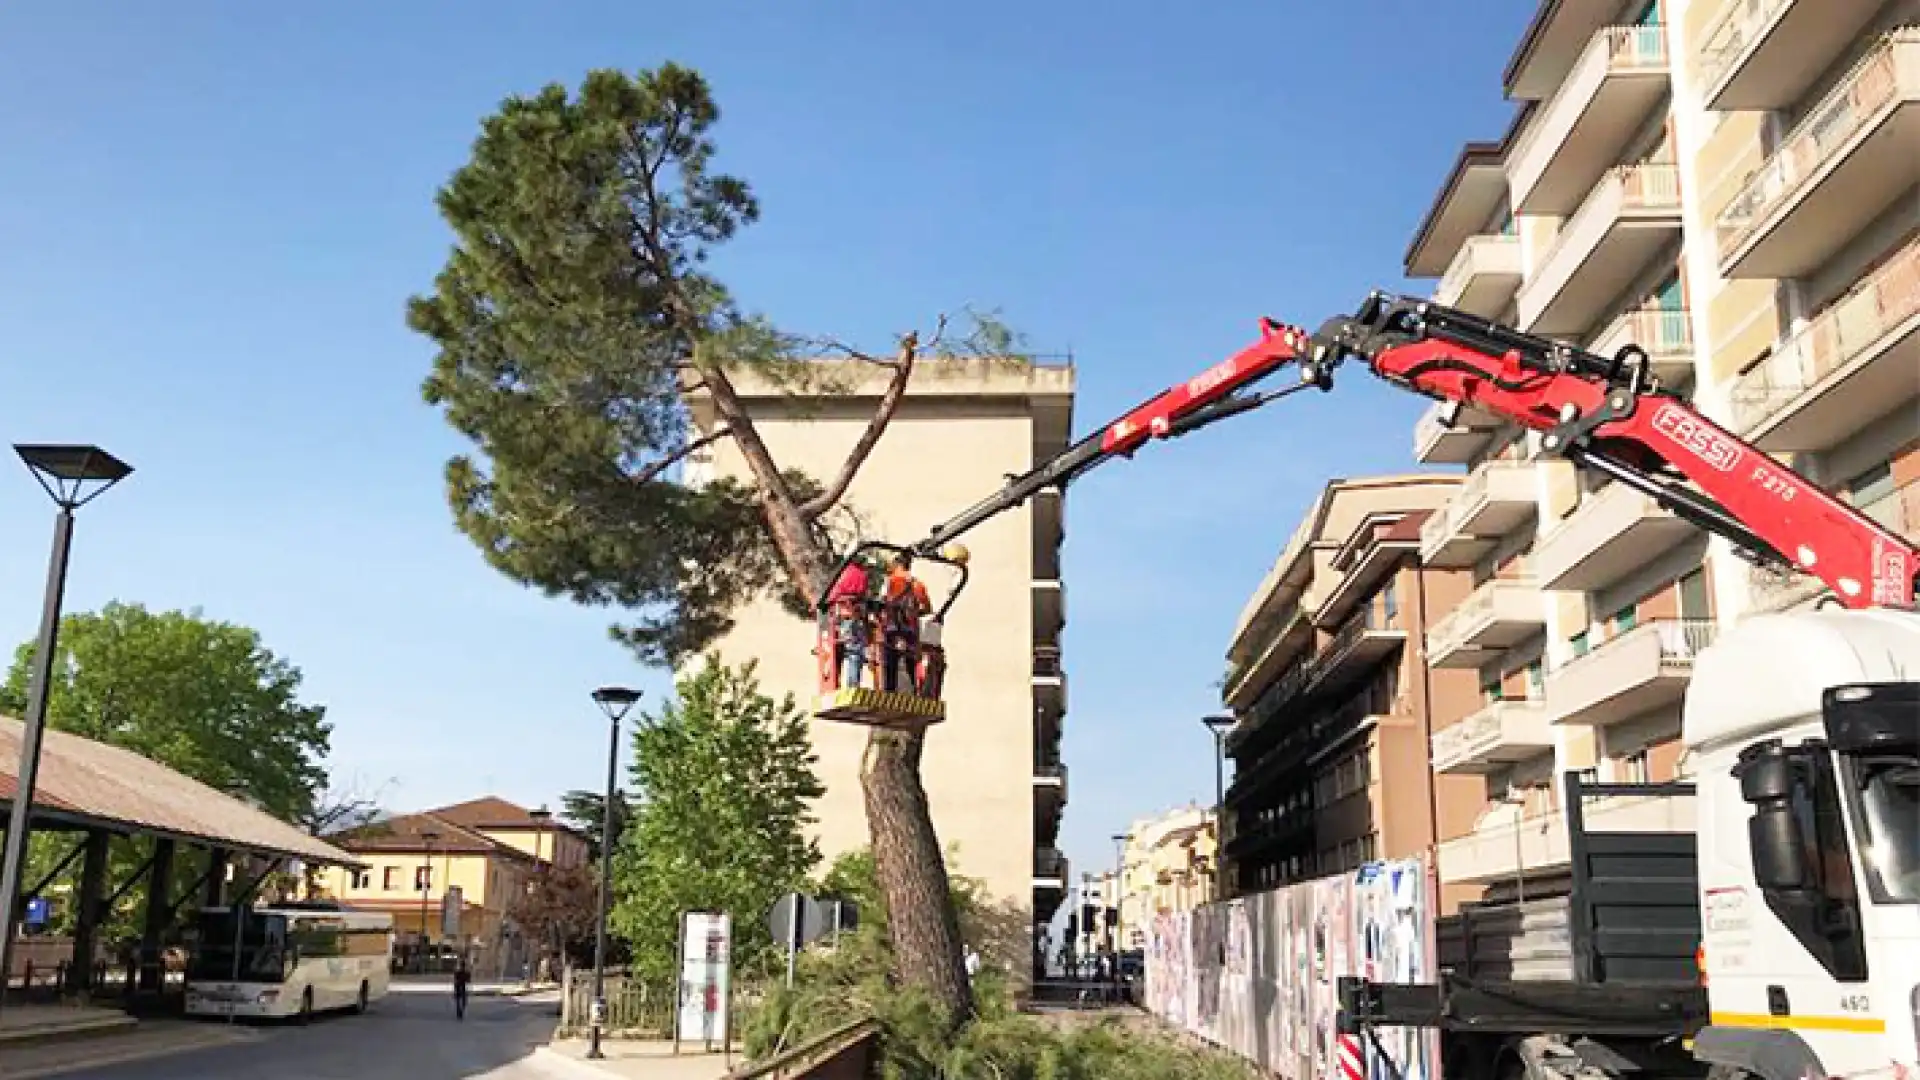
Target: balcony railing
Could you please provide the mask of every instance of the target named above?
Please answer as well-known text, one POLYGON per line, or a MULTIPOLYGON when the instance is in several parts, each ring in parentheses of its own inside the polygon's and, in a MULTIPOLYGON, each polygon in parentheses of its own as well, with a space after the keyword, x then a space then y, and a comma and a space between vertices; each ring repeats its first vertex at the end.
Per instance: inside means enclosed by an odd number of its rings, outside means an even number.
MULTIPOLYGON (((1661 70, 1669 64, 1665 27, 1655 24, 1611 26, 1600 29, 1575 62, 1572 71, 1552 97, 1538 111, 1535 121, 1530 124, 1510 153, 1510 161, 1531 162, 1540 151, 1538 144, 1545 138, 1565 139, 1587 104, 1569 105, 1569 94, 1593 94, 1598 83, 1591 78, 1580 78, 1577 73, 1590 72, 1594 77, 1638 71, 1661 70), (1560 119, 1567 108, 1578 109, 1571 118, 1560 119), (1605 68, 1597 70, 1591 66, 1599 61, 1605 68)), ((1533 171, 1535 181, 1547 168, 1543 165, 1533 171)))
POLYGON ((1751 177, 1718 216, 1715 225, 1717 252, 1723 262, 1753 234, 1776 208, 1797 195, 1822 164, 1832 159, 1838 147, 1852 138, 1903 90, 1896 50, 1900 44, 1920 42, 1920 29, 1904 28, 1892 32, 1786 136, 1770 159, 1751 177))
POLYGON ((1673 661, 1691 661, 1699 652, 1713 642, 1717 629, 1717 623, 1709 618, 1667 618, 1647 621, 1596 644, 1588 652, 1571 657, 1554 668, 1553 675, 1573 670, 1586 661, 1604 654, 1608 646, 1640 634, 1651 634, 1657 639, 1659 656, 1662 663, 1673 661))
MULTIPOLYGON (((1824 583, 1812 576, 1754 566, 1748 569, 1752 607, 1762 611, 1780 610, 1825 592, 1824 583)), ((1910 540, 1920 539, 1920 480, 1910 481, 1884 496, 1858 505, 1857 510, 1883 527, 1910 540)))
POLYGON ((1061 650, 1050 647, 1040 647, 1033 650, 1032 676, 1038 678, 1058 678, 1064 675, 1061 659, 1061 650))
POLYGON ((1805 393, 1883 339, 1891 331, 1920 312, 1920 239, 1916 239, 1867 277, 1856 289, 1823 311, 1758 366, 1736 377, 1731 396, 1733 428, 1744 435, 1775 417, 1805 393))
POLYGON ((1715 87, 1768 27, 1778 12, 1796 2, 1796 0, 1724 0, 1725 7, 1706 34, 1698 53, 1695 83, 1703 89, 1715 87))
POLYGON ((1611 167, 1573 214, 1567 219, 1541 264, 1551 263, 1558 257, 1568 242, 1595 235, 1593 221, 1596 216, 1613 212, 1617 209, 1612 197, 1615 188, 1619 193, 1618 211, 1677 210, 1680 204, 1679 171, 1676 165, 1661 161, 1611 167))
POLYGON ((1496 763, 1521 761, 1553 749, 1553 736, 1546 717, 1544 700, 1536 698, 1512 698, 1492 702, 1459 721, 1434 733, 1429 741, 1433 769, 1443 772, 1481 772, 1496 763))
MULTIPOLYGON (((1492 578, 1479 586, 1461 603, 1434 623, 1428 631, 1428 655, 1450 653, 1482 628, 1485 623, 1494 617, 1501 596, 1519 592, 1538 595, 1538 581, 1525 573, 1506 577, 1492 578)), ((1539 620, 1544 624, 1543 611, 1539 620)))
POLYGON ((1592 346, 1592 352, 1611 357, 1626 345, 1638 345, 1647 355, 1650 362, 1658 366, 1664 361, 1683 359, 1690 363, 1694 349, 1690 313, 1687 309, 1637 309, 1623 313, 1592 346))
POLYGON ((1057 849, 1044 848, 1035 850, 1033 861, 1033 877, 1045 879, 1064 879, 1066 871, 1066 859, 1057 849))

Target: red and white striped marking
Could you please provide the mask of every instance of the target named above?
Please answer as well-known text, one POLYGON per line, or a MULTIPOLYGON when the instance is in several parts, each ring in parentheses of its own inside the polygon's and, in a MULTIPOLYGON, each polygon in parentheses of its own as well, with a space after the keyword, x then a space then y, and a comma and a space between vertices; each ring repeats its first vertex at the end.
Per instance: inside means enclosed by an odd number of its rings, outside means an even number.
POLYGON ((1341 1034, 1336 1036, 1340 1068, 1344 1080, 1364 1080, 1365 1070, 1358 1036, 1341 1034))

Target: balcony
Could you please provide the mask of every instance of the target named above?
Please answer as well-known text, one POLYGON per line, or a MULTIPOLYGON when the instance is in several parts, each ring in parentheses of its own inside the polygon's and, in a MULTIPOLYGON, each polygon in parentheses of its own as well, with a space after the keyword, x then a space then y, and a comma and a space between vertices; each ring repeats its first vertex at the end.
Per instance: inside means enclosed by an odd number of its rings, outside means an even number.
MULTIPOLYGON (((1749 566, 1748 570, 1751 612, 1771 612, 1785 610, 1828 592, 1823 582, 1813 576, 1749 566)), ((1866 516, 1889 530, 1910 540, 1920 541, 1920 481, 1911 481, 1887 495, 1860 504, 1857 508, 1866 516)))
POLYGON ((1522 699, 1491 702, 1478 711, 1447 727, 1435 732, 1431 739, 1432 768, 1439 773, 1462 774, 1481 774, 1552 752, 1554 747, 1553 732, 1543 701, 1522 699))
POLYGON ((1036 794, 1054 799, 1056 805, 1064 804, 1067 800, 1067 785, 1068 769, 1063 763, 1043 764, 1034 765, 1033 784, 1036 794))
POLYGON ((1342 687, 1377 664, 1406 641, 1406 632, 1397 611, 1389 613, 1372 604, 1349 618, 1329 640, 1313 661, 1308 678, 1315 693, 1322 693, 1342 687))
POLYGON ((1512 300, 1523 276, 1520 240, 1515 234, 1474 235, 1466 239, 1441 278, 1433 295, 1435 303, 1464 310, 1488 319, 1497 319, 1512 300))
POLYGON ((1064 584, 1058 579, 1035 579, 1032 584, 1033 608, 1033 638, 1034 642, 1049 643, 1057 641, 1066 621, 1064 584))
POLYGON ((1466 407, 1460 408, 1454 423, 1450 426, 1442 421, 1449 408, 1448 403, 1437 402, 1416 421, 1413 438, 1415 459, 1430 464, 1460 464, 1471 459, 1502 425, 1502 421, 1491 415, 1466 407))
POLYGON ((1429 664, 1439 668, 1478 668, 1503 650, 1519 644, 1544 630, 1545 620, 1542 593, 1532 577, 1494 578, 1477 587, 1460 605, 1434 623, 1427 632, 1427 656, 1429 664))
POLYGON ((1482 463, 1469 474, 1465 482, 1439 511, 1431 515, 1421 527, 1420 552, 1423 563, 1436 568, 1453 569, 1471 567, 1496 546, 1500 539, 1533 518, 1538 510, 1533 467, 1523 462, 1496 459, 1482 463))
POLYGON ((1731 278, 1795 278, 1809 275, 1854 238, 1920 178, 1920 29, 1906 28, 1889 33, 1820 104, 1795 127, 1756 174, 1749 178, 1715 221, 1715 239, 1722 275, 1731 278))
POLYGON ((1666 163, 1645 163, 1611 168, 1564 225, 1536 274, 1517 294, 1520 328, 1537 335, 1583 336, 1622 293, 1643 274, 1658 252, 1681 237, 1682 221, 1677 167, 1666 163))
POLYGON ((1538 539, 1529 565, 1542 589, 1557 591, 1590 591, 1606 587, 1693 535, 1695 527, 1654 503, 1650 497, 1616 482, 1589 496, 1580 508, 1538 539))
POLYGON ((1920 295, 1920 239, 1915 239, 1841 300, 1830 306, 1756 367, 1736 377, 1731 396, 1733 429, 1767 452, 1809 451, 1830 448, 1865 424, 1920 394, 1920 295))
POLYGON ((1604 26, 1593 35, 1566 79, 1539 112, 1510 155, 1509 173, 1515 213, 1562 216, 1574 211, 1597 180, 1621 155, 1669 91, 1669 65, 1664 26, 1604 26))
POLYGON ((1705 108, 1715 111, 1754 111, 1786 109, 1802 98, 1811 85, 1848 47, 1882 5, 1882 0, 1722 0, 1724 8, 1705 34, 1695 65, 1695 84, 1703 88, 1705 108))
POLYGON ((1067 694, 1066 679, 1061 662, 1060 649, 1052 647, 1036 647, 1033 651, 1032 684, 1036 707, 1062 714, 1066 711, 1067 694))
POLYGON ((1605 725, 1636 717, 1659 707, 1678 705, 1690 680, 1695 655, 1713 641, 1716 627, 1710 619, 1663 619, 1646 622, 1553 669, 1546 678, 1546 701, 1553 724, 1605 725))
MULTIPOLYGON (((1533 873, 1563 869, 1571 864, 1565 816, 1558 810, 1536 817, 1485 822, 1471 834, 1440 844, 1437 851, 1438 876, 1443 883, 1491 882, 1514 877, 1519 872, 1533 873)), ((1694 796, 1629 796, 1592 799, 1586 804, 1584 818, 1588 831, 1637 833, 1694 832, 1695 826, 1694 796)))
POLYGON ((1033 863, 1033 889, 1063 890, 1067 887, 1068 875, 1068 861, 1062 852, 1050 845, 1035 848, 1033 863))
POLYGON ((1590 351, 1609 357, 1614 356, 1623 345, 1636 345, 1645 352, 1648 365, 1662 387, 1674 387, 1693 374, 1695 354, 1691 330, 1690 312, 1683 309, 1641 309, 1626 312, 1614 321, 1590 347, 1590 351))
POLYGON ((1231 666, 1223 684, 1222 702, 1231 708, 1241 710, 1249 708, 1257 697, 1269 696, 1268 681, 1287 670, 1287 666, 1303 648, 1311 648, 1314 627, 1303 609, 1296 607, 1252 661, 1231 666))

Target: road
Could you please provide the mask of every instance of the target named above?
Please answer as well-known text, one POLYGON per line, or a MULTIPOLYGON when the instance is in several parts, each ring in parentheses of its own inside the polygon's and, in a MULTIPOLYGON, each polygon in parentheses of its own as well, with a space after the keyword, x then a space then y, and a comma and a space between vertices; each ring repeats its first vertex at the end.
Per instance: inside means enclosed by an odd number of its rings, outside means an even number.
POLYGON ((46 1062, 0 1064, 0 1075, 57 1076, 64 1080, 254 1080, 267 1076, 319 1080, 551 1080, 554 1075, 522 1060, 550 1037, 557 1019, 558 1003, 499 997, 474 997, 464 1021, 456 1020, 449 995, 396 993, 375 1004, 367 1015, 318 1018, 309 1027, 243 1025, 231 1032, 218 1022, 165 1022, 144 1024, 138 1034, 64 1045, 65 1055, 86 1053, 92 1061, 110 1054, 117 1039, 137 1051, 136 1039, 178 1045, 216 1040, 220 1043, 144 1060, 50 1073, 39 1072, 46 1062))

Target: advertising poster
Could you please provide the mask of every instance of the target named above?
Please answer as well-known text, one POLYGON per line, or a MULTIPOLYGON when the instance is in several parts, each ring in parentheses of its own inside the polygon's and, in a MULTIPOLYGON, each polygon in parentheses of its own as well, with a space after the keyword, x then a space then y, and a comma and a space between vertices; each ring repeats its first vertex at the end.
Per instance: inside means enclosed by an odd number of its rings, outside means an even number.
POLYGON ((681 959, 675 1035, 676 1043, 699 1042, 709 1047, 722 1043, 728 1034, 728 1019, 731 930, 729 916, 723 912, 688 911, 681 916, 681 959))

